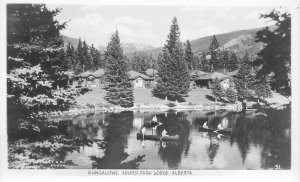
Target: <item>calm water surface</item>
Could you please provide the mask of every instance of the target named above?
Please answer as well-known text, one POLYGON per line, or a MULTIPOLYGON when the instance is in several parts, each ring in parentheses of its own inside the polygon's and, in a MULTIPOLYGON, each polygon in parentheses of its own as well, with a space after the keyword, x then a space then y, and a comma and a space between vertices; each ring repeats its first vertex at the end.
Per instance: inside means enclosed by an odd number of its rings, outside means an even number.
POLYGON ((80 147, 79 151, 68 152, 56 157, 59 161, 71 160, 78 166, 70 166, 70 168, 93 169, 120 169, 124 168, 149 169, 274 169, 277 164, 284 169, 290 169, 291 148, 290 143, 291 139, 289 115, 291 114, 287 112, 275 112, 266 116, 255 116, 251 114, 241 114, 224 111, 212 112, 188 111, 186 112, 159 112, 137 113, 129 112, 81 115, 70 118, 60 118, 59 120, 64 123, 62 129, 69 138, 79 136, 91 139, 104 139, 105 145, 99 145, 95 143, 91 146, 84 146, 80 147), (155 129, 147 126, 147 134, 152 134, 161 133, 165 128, 169 135, 179 134, 180 138, 179 141, 167 142, 146 140, 142 141, 137 139, 136 135, 155 115, 162 124, 155 129), (231 128, 233 133, 219 136, 215 133, 202 132, 198 129, 207 121, 210 128, 216 128, 219 123, 225 128, 231 128))

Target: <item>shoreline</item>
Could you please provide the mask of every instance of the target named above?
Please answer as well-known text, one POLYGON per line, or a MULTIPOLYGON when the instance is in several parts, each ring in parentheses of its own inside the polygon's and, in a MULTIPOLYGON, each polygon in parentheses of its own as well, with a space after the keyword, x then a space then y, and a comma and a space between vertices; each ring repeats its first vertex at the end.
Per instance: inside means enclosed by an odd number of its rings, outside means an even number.
POLYGON ((242 111, 242 106, 240 103, 232 104, 216 103, 218 104, 209 104, 187 105, 177 105, 173 107, 168 107, 170 106, 160 104, 160 105, 139 104, 132 106, 134 107, 126 108, 118 106, 97 106, 89 104, 83 105, 78 105, 78 106, 67 111, 64 111, 52 112, 48 114, 42 114, 41 112, 41 115, 46 116, 66 116, 83 114, 92 113, 118 112, 127 111, 141 112, 162 111, 174 110, 177 111, 189 111, 187 110, 193 111, 191 110, 200 111, 209 111, 224 110, 235 111, 237 112, 242 111))

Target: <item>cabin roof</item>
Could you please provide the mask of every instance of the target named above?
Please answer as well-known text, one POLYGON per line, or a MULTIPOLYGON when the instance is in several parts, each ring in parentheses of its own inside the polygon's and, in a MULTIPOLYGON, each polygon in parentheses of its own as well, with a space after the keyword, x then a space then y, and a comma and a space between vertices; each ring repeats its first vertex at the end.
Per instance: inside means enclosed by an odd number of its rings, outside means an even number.
POLYGON ((91 71, 87 71, 79 74, 74 77, 90 77, 88 76, 100 77, 104 75, 104 70, 103 69, 99 69, 93 72, 91 71))
POLYGON ((146 80, 151 80, 153 79, 148 76, 138 72, 132 70, 128 72, 129 76, 129 79, 131 80, 138 79, 136 78, 140 77, 146 80))

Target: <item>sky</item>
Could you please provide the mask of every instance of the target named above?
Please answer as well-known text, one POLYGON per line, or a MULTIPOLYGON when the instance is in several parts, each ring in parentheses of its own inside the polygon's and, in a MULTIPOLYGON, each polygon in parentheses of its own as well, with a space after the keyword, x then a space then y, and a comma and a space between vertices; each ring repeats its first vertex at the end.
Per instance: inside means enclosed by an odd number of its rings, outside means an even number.
POLYGON ((61 33, 64 35, 75 38, 80 38, 86 40, 88 44, 93 44, 96 46, 106 46, 112 34, 115 30, 119 30, 120 38, 122 43, 139 43, 148 44, 155 47, 160 47, 165 44, 170 28, 173 17, 177 17, 179 27, 181 35, 181 41, 192 40, 206 36, 240 30, 262 27, 275 23, 259 18, 259 14, 269 12, 274 8, 278 9, 280 7, 252 7, 245 7, 237 6, 227 7, 221 6, 217 7, 189 6, 144 6, 88 5, 59 5, 47 4, 48 9, 62 8, 60 13, 55 18, 60 22, 68 21, 67 26, 61 33))

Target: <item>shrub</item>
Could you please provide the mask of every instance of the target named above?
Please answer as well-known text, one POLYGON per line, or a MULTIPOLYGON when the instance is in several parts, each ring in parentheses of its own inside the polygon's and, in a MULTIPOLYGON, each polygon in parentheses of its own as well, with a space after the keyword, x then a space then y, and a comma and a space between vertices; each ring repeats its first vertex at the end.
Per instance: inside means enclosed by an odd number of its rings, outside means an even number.
POLYGON ((146 90, 147 89, 151 89, 154 88, 154 84, 150 82, 146 82, 145 85, 146 90))
POLYGON ((171 102, 165 105, 169 106, 171 108, 175 107, 176 105, 177 104, 171 102))
POLYGON ((228 101, 228 102, 233 103, 235 103, 237 100, 237 94, 235 90, 231 88, 229 88, 225 90, 225 96, 228 101))

